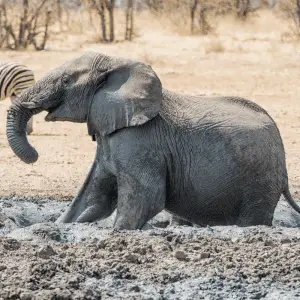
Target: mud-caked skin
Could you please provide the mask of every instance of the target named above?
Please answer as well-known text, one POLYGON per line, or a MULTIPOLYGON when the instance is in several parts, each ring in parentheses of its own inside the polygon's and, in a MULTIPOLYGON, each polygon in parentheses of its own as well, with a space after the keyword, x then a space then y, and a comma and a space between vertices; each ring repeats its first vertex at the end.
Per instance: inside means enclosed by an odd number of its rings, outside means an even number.
POLYGON ((7 134, 10 145, 16 154, 27 163, 36 162, 38 154, 28 143, 25 132, 27 120, 34 114, 46 109, 49 113, 46 117, 46 121, 60 121, 87 122, 89 134, 96 137, 97 149, 95 160, 81 190, 65 213, 59 218, 58 222, 89 222, 105 218, 117 208, 117 214, 114 227, 118 229, 139 229, 156 214, 165 209, 181 219, 201 225, 223 225, 236 224, 241 226, 260 225, 272 225, 273 213, 282 193, 295 210, 300 210, 291 197, 288 187, 288 181, 283 144, 277 126, 265 110, 248 100, 231 97, 197 97, 177 94, 163 89, 159 79, 151 67, 143 63, 111 57, 96 53, 88 53, 51 72, 21 96, 20 102, 13 105, 8 113, 7 134))

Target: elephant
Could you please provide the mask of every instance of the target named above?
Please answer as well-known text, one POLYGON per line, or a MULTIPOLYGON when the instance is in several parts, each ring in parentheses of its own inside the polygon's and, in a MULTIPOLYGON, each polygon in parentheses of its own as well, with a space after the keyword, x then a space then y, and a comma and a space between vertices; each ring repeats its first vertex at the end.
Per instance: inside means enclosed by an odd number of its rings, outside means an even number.
POLYGON ((28 142, 25 130, 27 122, 31 116, 47 110, 46 121, 67 121, 87 124, 88 133, 97 143, 95 159, 82 187, 68 208, 58 219, 57 223, 89 222, 104 219, 117 210, 113 228, 120 230, 140 229, 154 216, 165 209, 178 218, 202 226, 211 225, 236 225, 241 226, 264 225, 271 226, 275 208, 282 193, 290 205, 300 214, 300 208, 290 195, 283 142, 276 124, 267 112, 254 102, 238 97, 194 96, 176 93, 163 88, 160 80, 150 65, 137 61, 87 51, 77 58, 67 62, 49 73, 21 95, 17 103, 12 104, 7 114, 7 136, 10 146, 16 155, 26 163, 34 163, 38 158, 38 153, 28 142))

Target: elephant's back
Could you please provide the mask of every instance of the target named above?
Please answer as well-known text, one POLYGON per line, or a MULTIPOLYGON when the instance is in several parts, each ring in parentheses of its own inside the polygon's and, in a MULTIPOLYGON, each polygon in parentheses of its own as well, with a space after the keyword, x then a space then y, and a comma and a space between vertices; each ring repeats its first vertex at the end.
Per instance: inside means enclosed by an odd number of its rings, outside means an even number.
POLYGON ((163 107, 160 115, 170 124, 178 128, 190 130, 196 129, 199 127, 223 127, 232 128, 235 130, 238 128, 243 129, 252 129, 271 126, 276 126, 273 120, 265 110, 254 102, 243 98, 235 97, 218 97, 194 96, 179 94, 164 90, 163 94, 164 96, 163 107))

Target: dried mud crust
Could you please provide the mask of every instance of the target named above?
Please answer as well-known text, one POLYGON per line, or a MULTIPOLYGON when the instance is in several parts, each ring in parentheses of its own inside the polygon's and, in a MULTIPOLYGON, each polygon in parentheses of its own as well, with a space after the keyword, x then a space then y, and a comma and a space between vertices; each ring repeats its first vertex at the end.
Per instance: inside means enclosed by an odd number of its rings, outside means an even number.
POLYGON ((62 244, 50 242, 43 244, 4 237, 0 238, 0 268, 1 272, 0 299, 195 299, 300 299, 299 237, 286 237, 283 229, 256 228, 249 229, 248 236, 240 239, 222 238, 194 233, 184 233, 176 230, 141 232, 110 232, 103 240, 95 239, 76 244, 62 244))
POLYGON ((275 215, 275 223, 289 227, 278 226, 270 228, 262 226, 243 228, 232 226, 199 228, 195 227, 175 227, 159 228, 154 226, 167 226, 168 216, 165 212, 151 221, 152 229, 142 231, 120 232, 111 230, 112 219, 88 224, 54 224, 55 220, 68 204, 48 199, 8 197, 0 199, 0 299, 277 299, 300 299, 300 266, 299 262, 300 244, 299 218, 281 200, 275 215))

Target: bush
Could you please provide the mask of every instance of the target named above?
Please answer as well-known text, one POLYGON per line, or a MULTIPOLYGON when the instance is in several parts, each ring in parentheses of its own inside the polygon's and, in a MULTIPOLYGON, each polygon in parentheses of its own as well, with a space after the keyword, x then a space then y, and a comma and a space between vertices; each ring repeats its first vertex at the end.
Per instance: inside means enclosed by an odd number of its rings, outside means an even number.
POLYGON ((49 26, 51 19, 51 0, 37 0, 33 1, 25 0, 18 0, 14 1, 2 0, 0 7, 0 47, 17 50, 22 49, 27 49, 31 44, 37 50, 42 50, 44 49, 49 36, 49 26))

